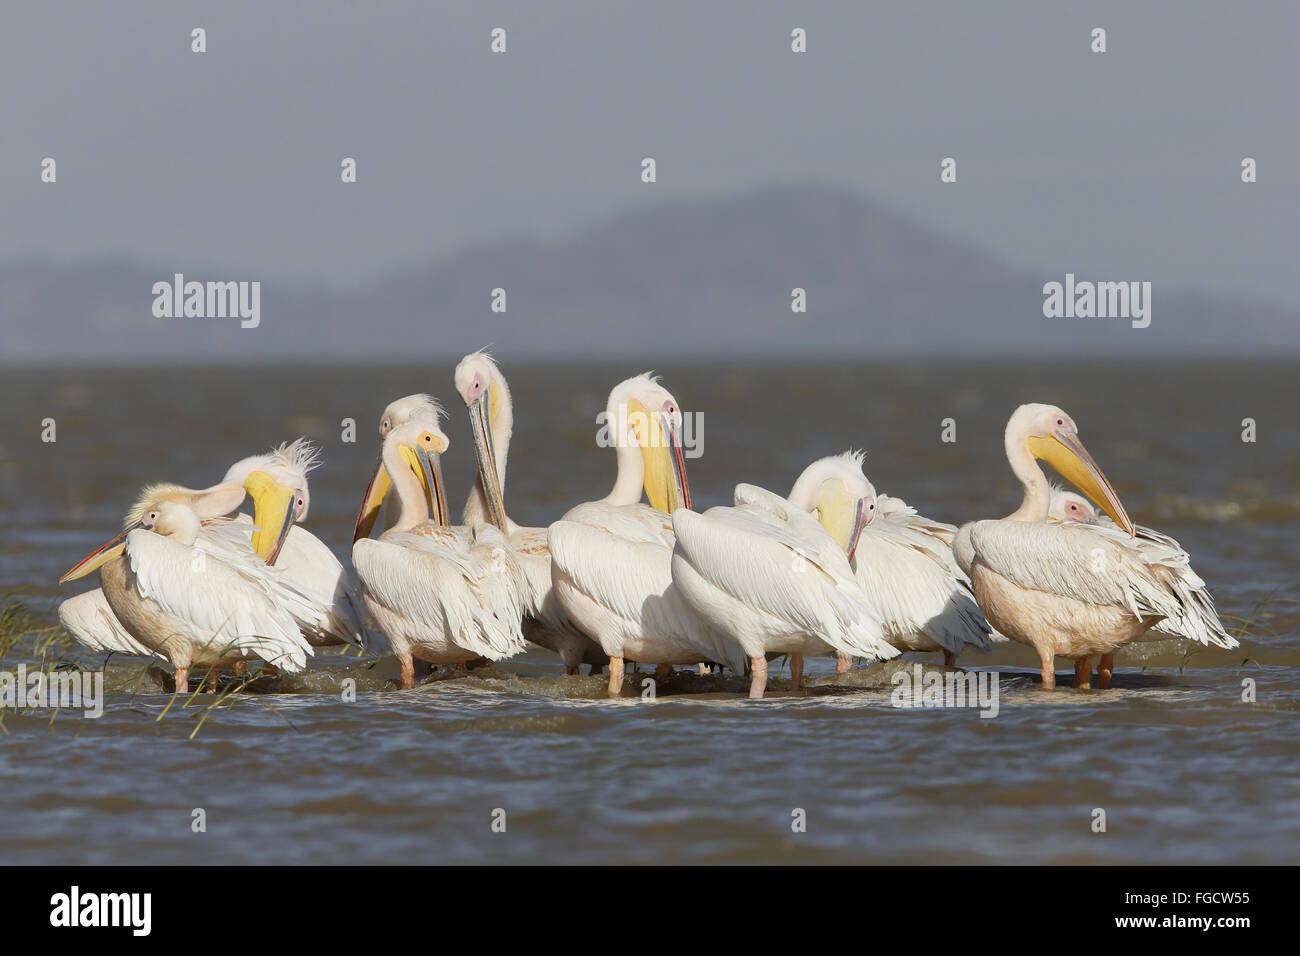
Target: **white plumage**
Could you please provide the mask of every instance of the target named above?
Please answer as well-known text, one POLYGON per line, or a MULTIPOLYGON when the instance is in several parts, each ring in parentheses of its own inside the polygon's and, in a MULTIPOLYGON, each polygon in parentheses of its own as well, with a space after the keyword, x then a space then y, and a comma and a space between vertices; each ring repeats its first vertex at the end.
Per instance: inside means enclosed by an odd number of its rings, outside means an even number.
MULTIPOLYGON (((714 637, 716 655, 739 673, 748 661, 756 677, 767 652, 887 659, 899 653, 885 641, 878 614, 858 582, 844 549, 812 516, 788 500, 751 484, 735 487, 735 507, 714 507, 700 515, 680 509, 672 517, 677 539, 672 558, 672 580, 681 597, 708 626, 701 635, 714 637)), ((762 686, 751 687, 751 696, 761 696, 762 686)))
POLYGON ((184 691, 190 666, 214 667, 255 656, 290 672, 302 670, 311 651, 288 607, 305 605, 308 598, 239 544, 243 532, 225 523, 210 526, 207 540, 199 540, 199 518, 186 505, 165 501, 143 518, 147 525, 127 533, 123 554, 104 565, 102 573, 104 595, 117 620, 139 644, 167 658, 177 670, 177 688, 184 691))
POLYGON ((479 470, 479 479, 473 486, 463 512, 463 524, 494 523, 506 536, 521 576, 516 584, 524 606, 523 634, 529 641, 558 653, 568 673, 575 674, 583 662, 589 664, 594 674, 604 667, 608 659, 601 647, 570 618, 553 592, 548 529, 518 526, 505 512, 504 491, 509 449, 513 428, 513 405, 508 384, 493 359, 484 351, 467 354, 456 367, 453 381, 469 412, 479 470))
POLYGON ((1103 655, 1102 687, 1109 685, 1109 655, 1128 642, 1155 637, 1148 632, 1163 622, 1176 634, 1219 647, 1235 647, 1237 642, 1222 629, 1203 581, 1191 570, 1187 554, 1170 537, 1133 526, 1108 481, 1080 443, 1073 421, 1059 407, 1027 404, 1013 413, 1004 436, 1008 459, 1026 491, 1021 507, 1007 519, 979 521, 963 526, 954 541, 954 556, 971 580, 978 602, 991 624, 1006 637, 1034 647, 1040 656, 1044 687, 1055 686, 1053 657, 1062 656, 1076 661, 1076 685, 1090 686, 1090 656, 1103 655), (1034 458, 1047 460, 1116 519, 1095 524, 1050 520, 1052 490, 1034 458))
MULTIPOLYGON (((434 464, 449 442, 434 421, 414 419, 389 431, 383 443, 379 467, 385 469, 399 500, 398 520, 376 541, 361 536, 353 545, 353 562, 362 583, 362 601, 389 640, 401 666, 403 687, 414 686, 413 657, 437 664, 459 664, 482 656, 497 661, 525 650, 521 627, 523 609, 517 583, 521 573, 503 535, 489 524, 449 527, 440 523, 443 513, 430 517, 429 498, 445 514, 440 469, 434 464), (402 455, 415 455, 422 465, 423 480, 402 455)), ((362 533, 365 515, 373 512, 369 491, 358 520, 358 534, 362 533)))
POLYGON ((548 528, 553 595, 565 616, 598 642, 610 661, 609 694, 616 697, 621 690, 626 658, 667 668, 673 665, 701 663, 706 656, 688 632, 689 612, 671 591, 671 557, 674 538, 669 514, 680 504, 689 509, 690 501, 680 444, 682 413, 674 397, 647 373, 623 381, 610 392, 605 414, 606 431, 616 451, 617 473, 613 489, 604 499, 576 506, 548 528), (650 505, 640 504, 643 489, 650 505))

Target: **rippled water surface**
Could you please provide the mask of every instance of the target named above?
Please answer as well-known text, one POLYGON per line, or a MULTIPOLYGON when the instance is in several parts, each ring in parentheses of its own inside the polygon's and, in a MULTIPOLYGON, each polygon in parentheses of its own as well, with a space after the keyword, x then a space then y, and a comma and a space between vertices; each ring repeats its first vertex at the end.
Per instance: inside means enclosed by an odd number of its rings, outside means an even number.
MULTIPOLYGON (((1168 642, 1121 654, 1112 691, 1039 690, 1035 655, 1013 644, 961 662, 1001 677, 997 717, 982 720, 977 709, 899 709, 891 705, 891 664, 834 676, 828 662, 813 662, 808 690, 792 695, 786 670, 767 701, 747 702, 738 678, 678 673, 645 702, 634 674, 621 701, 605 701, 601 677, 565 677, 546 651, 397 691, 394 660, 323 655, 308 674, 265 679, 220 703, 210 694, 169 705, 165 668, 115 657, 105 667, 111 696, 103 717, 2 710, 0 862, 898 862, 1295 862, 1300 844, 1300 606, 1300 402, 1300 365, 964 364, 709 366, 663 363, 664 382, 687 409, 704 412, 703 456, 687 462, 698 508, 724 502, 742 479, 784 492, 808 460, 852 446, 867 449, 867 472, 877 487, 951 523, 1009 513, 1018 496, 1000 445, 1006 415, 1022 400, 1062 404, 1136 520, 1177 536, 1212 589, 1229 629, 1246 628, 1242 650, 1193 652, 1168 642), (956 420, 956 443, 939 440, 945 418, 956 420), (1243 418, 1255 419, 1258 441, 1242 442, 1243 418), (1091 831, 1095 808, 1106 810, 1106 833, 1091 831), (339 693, 346 676, 358 682, 355 702, 339 693), (195 809, 206 811, 206 833, 191 832, 195 809), (1244 678, 1256 682, 1254 703, 1242 701, 1244 678), (792 831, 797 809, 806 815, 806 832, 792 831)), ((457 502, 474 476, 469 431, 450 384, 452 362, 427 367, 7 372, 0 381, 1 594, 25 601, 37 629, 51 625, 57 600, 94 584, 55 585, 58 575, 113 533, 139 485, 156 479, 210 485, 233 460, 303 433, 322 442, 325 463, 313 477, 310 528, 346 560, 352 522, 378 445, 373 428, 387 400, 420 389, 440 395, 451 412, 445 474, 457 502), (41 421, 56 419, 57 442, 41 442, 41 421), (340 440, 346 418, 357 421, 357 442, 340 440)), ((516 426, 505 495, 513 517, 525 524, 547 524, 574 503, 604 494, 613 478, 612 455, 594 447, 595 416, 610 385, 650 364, 520 367, 499 354, 516 396, 516 426)), ((47 631, 8 641, 0 669, 67 660, 98 666, 47 631)))

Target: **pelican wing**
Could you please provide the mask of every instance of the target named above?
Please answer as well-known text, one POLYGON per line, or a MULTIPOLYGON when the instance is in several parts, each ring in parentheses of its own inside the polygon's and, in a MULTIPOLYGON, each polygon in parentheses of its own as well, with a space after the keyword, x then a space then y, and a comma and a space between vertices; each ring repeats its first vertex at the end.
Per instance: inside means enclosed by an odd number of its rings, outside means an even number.
POLYGON ((1202 581, 1191 571, 1185 551, 1169 546, 1162 536, 1132 539, 1120 529, 1088 524, 1001 520, 977 522, 970 526, 970 543, 976 564, 982 564, 1018 585, 1098 605, 1126 608, 1138 618, 1163 617, 1189 630, 1183 636, 1204 643, 1227 647, 1236 646, 1218 623, 1202 581))
POLYGON ((153 656, 164 657, 141 644, 124 628, 108 604, 102 589, 97 588, 66 600, 59 605, 58 614, 62 626, 80 643, 92 650, 148 657, 153 656))
POLYGON ((411 532, 387 533, 379 540, 362 539, 353 546, 353 562, 371 597, 403 618, 445 636, 464 649, 492 660, 500 660, 525 650, 521 627, 523 608, 517 582, 520 573, 504 538, 495 529, 483 524, 471 528, 424 525, 411 532))
POLYGON ((715 507, 700 515, 680 508, 672 516, 679 554, 709 583, 743 603, 789 624, 793 630, 815 635, 848 655, 876 658, 894 657, 899 652, 883 641, 878 614, 857 582, 844 552, 814 519, 779 496, 755 486, 741 484, 735 490, 736 507, 715 507))
POLYGON ((975 601, 965 574, 956 565, 950 544, 957 529, 921 516, 897 498, 878 497, 877 518, 863 529, 853 561, 857 579, 885 623, 886 632, 923 633, 951 652, 959 652, 966 644, 987 650, 991 628, 975 601))
MULTIPOLYGON (((611 521, 612 527, 565 519, 553 523, 548 529, 548 542, 553 566, 571 579, 575 587, 597 604, 625 620, 640 622, 644 631, 661 632, 673 622, 656 620, 646 613, 661 606, 662 602, 648 602, 647 597, 664 594, 671 583, 671 545, 639 518, 611 521)), ((593 515, 588 511, 585 516, 590 520, 593 515)), ((623 510, 610 507, 611 512, 623 510)))
POLYGON ((292 587, 267 574, 270 570, 250 551, 245 555, 208 552, 201 537, 193 549, 148 531, 133 531, 127 536, 126 553, 138 592, 170 614, 191 623, 199 634, 213 646, 228 644, 245 654, 252 654, 288 671, 301 671, 311 650, 291 615, 279 605, 287 596, 301 600, 292 587))

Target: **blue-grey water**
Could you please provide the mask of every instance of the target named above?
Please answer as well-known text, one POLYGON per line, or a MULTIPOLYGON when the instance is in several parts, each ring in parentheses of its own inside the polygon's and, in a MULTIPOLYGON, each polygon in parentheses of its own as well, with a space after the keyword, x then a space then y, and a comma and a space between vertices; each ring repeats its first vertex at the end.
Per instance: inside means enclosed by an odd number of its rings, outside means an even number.
MULTIPOLYGON (((1211 587, 1230 631, 1244 628, 1241 651, 1196 651, 1166 643, 1121 653, 1113 690, 1073 691, 1063 660, 1058 691, 1039 690, 1035 655, 1016 644, 962 657, 963 666, 1000 673, 999 714, 986 720, 974 709, 895 709, 886 665, 834 677, 828 662, 813 662, 807 692, 790 694, 786 670, 764 702, 746 701, 741 679, 680 673, 643 701, 635 674, 622 700, 606 701, 602 677, 566 677, 545 650, 399 691, 393 659, 322 655, 305 675, 266 680, 216 706, 212 694, 170 706, 164 666, 116 656, 106 666, 111 698, 98 721, 67 712, 0 710, 1 863, 715 862, 1295 862, 1300 844, 1300 604, 1300 421, 1296 417, 1300 365, 1086 363, 657 365, 684 408, 704 413, 703 456, 688 463, 697 508, 725 502, 738 480, 784 491, 809 460, 853 446, 867 449, 867 476, 931 516, 954 523, 1009 513, 1018 495, 1001 450, 1004 419, 1020 401, 1050 401, 1066 408, 1135 519, 1178 537, 1211 587), (358 682, 355 702, 340 693, 345 676, 358 682), (946 418, 956 421, 956 442, 940 440, 946 418), (1256 442, 1242 441, 1244 418, 1255 420, 1256 442), (201 808, 207 831, 192 829, 201 808)), ((474 476, 467 421, 450 385, 452 361, 416 367, 7 371, 0 383, 1 602, 25 601, 34 632, 1 644, 0 669, 71 662, 97 669, 103 659, 76 651, 52 627, 56 602, 97 582, 57 586, 57 576, 114 532, 140 484, 165 479, 196 486, 216 482, 232 461, 303 433, 322 443, 325 463, 312 477, 309 528, 346 559, 353 521, 377 449, 376 420, 389 399, 420 389, 442 397, 450 412, 445 473, 457 504, 474 476), (41 441, 43 419, 55 419, 57 441, 41 441), (340 440, 347 418, 358 423, 355 443, 340 440)), ((614 476, 611 454, 595 447, 595 416, 612 384, 652 363, 535 367, 498 354, 516 397, 516 425, 505 496, 513 518, 544 525, 575 503, 605 494, 614 476)))

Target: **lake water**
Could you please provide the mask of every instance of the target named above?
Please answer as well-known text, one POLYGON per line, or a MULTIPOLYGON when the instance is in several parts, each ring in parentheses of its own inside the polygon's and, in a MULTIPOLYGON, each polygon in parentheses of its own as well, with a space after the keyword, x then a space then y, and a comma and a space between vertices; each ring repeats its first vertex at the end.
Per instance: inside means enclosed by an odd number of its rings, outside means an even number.
MULTIPOLYGON (((545 650, 400 692, 393 659, 318 656, 308 674, 268 681, 216 708, 209 694, 169 709, 163 670, 136 659, 112 658, 105 677, 113 693, 102 718, 2 711, 0 861, 8 863, 721 862, 1295 862, 1300 844, 1300 418, 1300 363, 1152 365, 1090 362, 656 365, 685 410, 703 412, 702 456, 687 462, 697 508, 728 502, 735 482, 753 482, 783 493, 808 461, 852 446, 867 449, 866 472, 876 486, 949 523, 1008 514, 1019 499, 1000 441, 1007 416, 1023 400, 1063 405, 1135 520, 1176 536, 1210 585, 1229 630, 1248 625, 1240 651, 1197 651, 1166 643, 1121 653, 1111 691, 1039 690, 1035 655, 1017 644, 963 657, 964 666, 999 673, 999 714, 984 720, 976 709, 897 709, 885 665, 836 677, 828 661, 811 662, 807 692, 788 693, 788 670, 773 679, 768 700, 745 701, 743 679, 678 674, 644 702, 635 675, 623 700, 605 701, 603 678, 567 677, 545 650), (358 699, 346 703, 338 690, 344 676, 357 679, 358 699), (1242 442, 1244 418, 1256 421, 1257 441, 1242 442), (940 441, 946 418, 956 421, 956 442, 940 441), (206 833, 191 831, 196 808, 205 811, 206 833), (1106 811, 1106 833, 1091 829, 1097 808, 1106 811), (1242 701, 1244 678, 1255 681, 1255 702, 1242 701)), ((290 368, 7 371, 0 382, 1 595, 25 601, 40 625, 52 625, 57 601, 98 582, 56 586, 58 575, 115 532, 139 485, 163 479, 194 486, 214 483, 234 460, 304 433, 322 442, 325 464, 312 476, 309 528, 346 560, 354 517, 377 450, 377 416, 390 399, 418 390, 439 395, 450 412, 444 470, 457 510, 475 475, 467 418, 451 386, 452 361, 397 368, 290 368), (41 442, 42 419, 55 419, 57 442, 41 442), (356 419, 357 442, 341 441, 343 419, 356 419)), ((612 384, 652 363, 519 366, 499 352, 517 407, 505 498, 514 519, 544 525, 576 503, 606 494, 613 479, 612 453, 595 447, 596 417, 612 384)), ((0 660, 0 670, 34 663, 48 634, 20 638, 0 660)), ((100 661, 54 642, 43 660, 100 661)))

